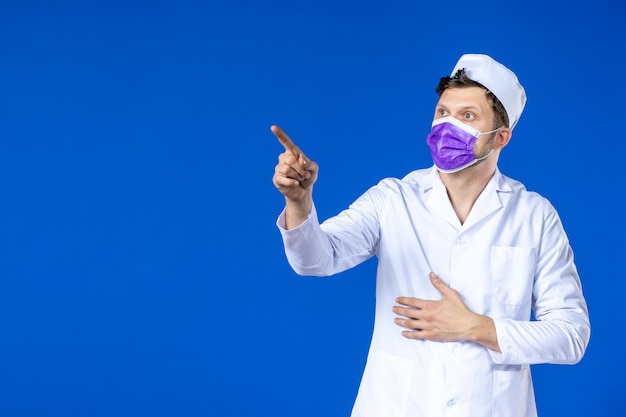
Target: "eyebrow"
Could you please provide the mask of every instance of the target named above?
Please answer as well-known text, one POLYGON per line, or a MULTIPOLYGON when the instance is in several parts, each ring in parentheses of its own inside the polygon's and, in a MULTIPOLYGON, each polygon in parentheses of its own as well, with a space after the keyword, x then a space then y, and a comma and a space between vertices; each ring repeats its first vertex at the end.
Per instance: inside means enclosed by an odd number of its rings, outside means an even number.
MULTIPOLYGON (((472 110, 479 113, 482 111, 479 107, 469 104, 471 105, 461 105, 460 109, 465 111, 468 110, 472 110)), ((444 104, 446 103, 437 103, 436 108, 442 108, 446 110, 448 110, 448 107, 444 104)))

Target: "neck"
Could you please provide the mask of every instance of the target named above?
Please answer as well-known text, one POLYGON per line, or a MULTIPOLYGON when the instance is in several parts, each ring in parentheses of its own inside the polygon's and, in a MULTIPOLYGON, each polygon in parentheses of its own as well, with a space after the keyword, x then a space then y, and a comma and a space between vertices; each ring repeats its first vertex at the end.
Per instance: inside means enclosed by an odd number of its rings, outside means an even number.
POLYGON ((459 220, 463 224, 467 218, 475 202, 495 173, 495 163, 488 163, 487 160, 455 173, 445 173, 439 172, 440 177, 446 188, 451 203, 459 220))

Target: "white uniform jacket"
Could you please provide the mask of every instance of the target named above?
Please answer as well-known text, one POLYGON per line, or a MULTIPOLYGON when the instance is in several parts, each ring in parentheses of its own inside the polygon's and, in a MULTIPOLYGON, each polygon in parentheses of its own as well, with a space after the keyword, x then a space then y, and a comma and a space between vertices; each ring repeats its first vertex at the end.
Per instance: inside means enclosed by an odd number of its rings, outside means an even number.
POLYGON ((590 322, 571 248, 557 213, 548 200, 497 171, 477 200, 464 224, 460 225, 436 168, 412 171, 403 179, 385 179, 368 190, 344 211, 320 225, 314 207, 307 221, 292 230, 284 230, 284 212, 278 219, 288 261, 294 270, 301 275, 326 276, 341 272, 374 256, 378 258, 375 323, 367 362, 352 413, 352 417, 438 417, 453 416, 476 417, 533 417, 537 415, 529 364, 545 363, 574 364, 582 358, 590 337, 590 322), (427 278, 431 271, 460 293, 470 310, 494 318, 501 353, 471 342, 441 342, 410 340, 401 336, 401 328, 394 324, 392 308, 398 295, 437 300, 442 297, 427 278))

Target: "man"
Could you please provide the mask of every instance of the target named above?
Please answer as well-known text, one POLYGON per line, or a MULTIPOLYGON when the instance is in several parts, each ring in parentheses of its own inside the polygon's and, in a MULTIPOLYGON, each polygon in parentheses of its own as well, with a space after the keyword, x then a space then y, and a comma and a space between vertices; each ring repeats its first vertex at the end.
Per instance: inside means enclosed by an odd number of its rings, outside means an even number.
POLYGON ((531 417, 537 414, 529 365, 543 363, 575 364, 583 357, 591 334, 588 312, 569 243, 558 215, 549 201, 500 173, 496 163, 525 107, 526 93, 513 72, 486 55, 462 55, 449 77, 443 77, 436 90, 439 96, 428 142, 435 166, 414 171, 401 179, 387 178, 365 192, 348 209, 319 225, 311 192, 318 175, 318 165, 307 157, 277 125, 271 129, 284 147, 272 180, 285 198, 286 206, 277 223, 280 229, 289 263, 298 274, 321 276, 336 274, 377 255, 376 317, 368 359, 352 414, 353 417, 438 416, 508 416, 531 417))

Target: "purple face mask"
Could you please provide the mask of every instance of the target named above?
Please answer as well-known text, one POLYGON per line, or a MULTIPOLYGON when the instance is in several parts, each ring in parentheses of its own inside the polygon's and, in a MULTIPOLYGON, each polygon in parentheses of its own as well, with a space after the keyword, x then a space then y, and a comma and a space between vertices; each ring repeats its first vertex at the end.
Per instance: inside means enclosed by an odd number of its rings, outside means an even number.
POLYGON ((430 148, 434 163, 441 172, 447 173, 451 173, 459 171, 474 164, 479 161, 487 158, 493 150, 489 154, 477 159, 474 153, 474 147, 477 140, 480 135, 494 132, 500 129, 497 129, 487 132, 481 132, 451 116, 447 116, 433 121, 431 131, 427 137, 427 143, 430 148))

